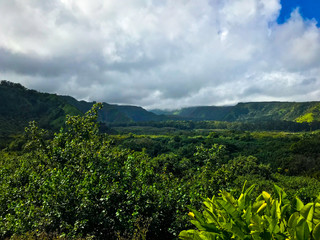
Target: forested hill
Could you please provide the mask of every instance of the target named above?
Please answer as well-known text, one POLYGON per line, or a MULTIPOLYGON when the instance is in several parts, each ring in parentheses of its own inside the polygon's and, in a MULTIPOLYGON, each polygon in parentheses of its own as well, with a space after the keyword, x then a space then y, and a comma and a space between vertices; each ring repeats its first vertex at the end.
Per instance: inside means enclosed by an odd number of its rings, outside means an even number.
MULTIPOLYGON (((103 103, 103 108, 99 113, 99 121, 106 123, 119 123, 176 120, 203 120, 226 121, 232 122, 239 121, 245 122, 250 121, 260 121, 273 120, 303 122, 311 122, 320 120, 320 102, 252 102, 250 103, 240 103, 234 106, 228 106, 222 107, 212 106, 190 107, 175 111, 157 111, 151 112, 137 106, 126 106, 103 103)), ((91 108, 94 102, 79 101, 72 97, 46 93, 41 93, 34 90, 30 90, 21 85, 7 81, 0 81, 0 139, 22 131, 27 126, 28 122, 34 120, 39 122, 40 127, 50 129, 58 129, 63 125, 66 115, 78 115, 86 112, 91 108)))
POLYGON ((278 120, 286 121, 307 122, 320 121, 320 102, 251 102, 247 103, 239 103, 234 106, 216 107, 218 106, 204 106, 183 108, 179 110, 171 111, 152 110, 154 113, 174 116, 184 118, 190 120, 203 120, 226 121, 232 122, 239 121, 255 121, 278 120))
MULTIPOLYGON (((99 115, 98 120, 105 123, 120 122, 124 123, 127 122, 134 122, 155 121, 161 121, 167 118, 164 116, 159 116, 151 112, 149 112, 141 107, 136 106, 118 105, 113 104, 103 103, 103 108, 99 111, 99 115)), ((75 107, 83 113, 84 113, 91 109, 92 105, 96 102, 79 101, 69 96, 59 96, 63 101, 75 107)))
POLYGON ((71 105, 66 103, 56 95, 45 93, 40 93, 36 91, 27 89, 21 85, 5 81, 0 81, 0 143, 5 142, 13 136, 24 131, 24 129, 30 121, 37 121, 41 127, 48 129, 53 129, 55 130, 61 127, 65 120, 66 114, 75 115, 82 114, 79 110, 71 105))
MULTIPOLYGON (((95 102, 90 102, 80 101, 68 96, 60 96, 55 94, 43 93, 33 90, 29 90, 20 84, 14 83, 8 81, 2 80, 0 84, 0 141, 4 139, 23 131, 28 124, 29 121, 37 121, 42 128, 58 130, 63 125, 66 115, 78 115, 84 113, 90 109, 95 102)), ((164 118, 139 107, 133 106, 122 106, 103 103, 104 107, 99 114, 99 120, 102 122, 120 122, 159 121, 164 118)))

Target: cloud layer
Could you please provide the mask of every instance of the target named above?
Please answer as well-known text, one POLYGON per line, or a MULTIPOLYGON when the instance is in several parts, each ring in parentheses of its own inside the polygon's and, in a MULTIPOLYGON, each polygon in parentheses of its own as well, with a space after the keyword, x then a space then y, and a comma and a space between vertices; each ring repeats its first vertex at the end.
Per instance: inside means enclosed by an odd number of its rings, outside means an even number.
POLYGON ((53 0, 49 1, 35 0, 0 0, 0 78, 21 83, 29 88, 73 96, 79 99, 103 101, 111 103, 140 105, 149 108, 175 108, 198 105, 218 105, 233 104, 240 101, 261 101, 268 100, 299 101, 320 100, 320 31, 315 20, 304 20, 296 9, 285 23, 278 25, 277 20, 281 7, 279 0, 196 0, 171 0, 161 1, 153 0, 109 1, 87 0, 53 0))

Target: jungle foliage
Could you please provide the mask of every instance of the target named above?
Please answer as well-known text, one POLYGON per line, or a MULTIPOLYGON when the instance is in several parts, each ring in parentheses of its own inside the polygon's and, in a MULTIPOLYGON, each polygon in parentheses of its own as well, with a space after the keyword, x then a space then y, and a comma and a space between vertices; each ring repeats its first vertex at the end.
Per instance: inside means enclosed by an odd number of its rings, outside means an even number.
POLYGON ((187 239, 205 240, 209 239, 226 240, 232 239, 245 240, 270 240, 274 239, 281 240, 291 239, 300 240, 315 240, 320 239, 320 195, 314 202, 304 205, 302 201, 297 197, 292 205, 287 198, 287 194, 278 186, 274 184, 274 197, 264 190, 253 202, 251 195, 255 186, 253 185, 246 190, 244 185, 240 196, 237 200, 229 193, 222 190, 219 197, 208 198, 204 201, 205 209, 202 214, 196 210, 192 210, 188 215, 192 218, 191 222, 197 227, 197 230, 191 230, 183 231, 179 234, 180 239, 189 240, 187 239))
MULTIPOLYGON (((52 236, 52 239, 88 238, 95 239, 177 239, 181 231, 192 228, 187 215, 191 206, 199 231, 211 220, 200 213, 202 200, 210 196, 215 196, 222 191, 220 196, 206 201, 207 211, 214 208, 216 212, 226 217, 224 223, 226 229, 232 230, 224 233, 227 237, 235 234, 229 223, 230 217, 219 204, 230 200, 237 216, 245 210, 252 215, 239 221, 241 232, 249 236, 253 230, 248 219, 258 219, 267 226, 259 230, 280 234, 276 227, 284 218, 288 227, 288 214, 294 214, 294 205, 297 198, 301 199, 300 204, 310 202, 318 203, 317 197, 320 192, 320 168, 318 163, 320 152, 318 146, 320 138, 320 132, 262 132, 221 129, 190 130, 169 127, 151 129, 148 135, 142 127, 140 134, 134 134, 131 126, 116 130, 129 133, 117 134, 103 134, 99 132, 98 111, 103 105, 96 104, 85 115, 68 116, 63 128, 54 133, 41 129, 36 122, 30 122, 23 136, 18 137, 0 152, 0 238, 21 238, 25 236, 52 236), (273 213, 275 206, 281 210, 287 203, 292 209, 283 211, 284 215, 272 220, 274 228, 271 232, 267 221, 273 213), (245 181, 249 184, 255 184, 255 190, 242 188, 245 181), (256 202, 266 207, 258 212, 256 202), (231 196, 241 195, 237 200, 231 196)), ((299 226, 300 215, 295 214, 297 221, 292 221, 295 227, 299 226)), ((284 234, 290 234, 291 228, 285 227, 284 234)), ((311 225, 307 222, 302 226, 306 229, 311 225)), ((315 230, 309 229, 309 233, 314 234, 315 230)))

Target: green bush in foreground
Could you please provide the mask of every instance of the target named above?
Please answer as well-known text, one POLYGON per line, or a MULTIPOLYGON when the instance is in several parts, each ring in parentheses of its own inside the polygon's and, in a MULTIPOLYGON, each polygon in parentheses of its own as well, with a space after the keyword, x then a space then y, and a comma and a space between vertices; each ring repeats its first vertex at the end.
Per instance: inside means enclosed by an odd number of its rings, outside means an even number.
POLYGON ((247 240, 251 239, 256 240, 270 240, 274 239, 281 240, 291 239, 298 240, 316 240, 320 239, 320 195, 314 202, 304 205, 300 199, 296 198, 294 204, 290 203, 285 192, 279 187, 274 185, 275 196, 272 196, 268 193, 263 191, 253 202, 251 199, 251 194, 255 186, 253 185, 245 190, 245 185, 240 196, 237 200, 228 192, 222 191, 219 197, 214 197, 204 201, 205 209, 202 214, 196 210, 192 210, 188 215, 192 218, 191 222, 199 229, 182 231, 179 236, 183 240, 194 239, 204 240, 211 239, 223 240, 236 239, 247 240))
POLYGON ((170 158, 152 159, 142 152, 136 152, 116 147, 106 135, 99 134, 99 128, 96 121, 98 110, 102 105, 94 105, 92 109, 83 116, 72 116, 67 118, 66 126, 51 139, 46 138, 47 133, 32 122, 26 130, 26 134, 29 140, 24 146, 24 152, 19 155, 0 152, 0 239, 9 239, 14 236, 18 238, 34 236, 50 236, 54 233, 58 236, 74 239, 92 237, 96 239, 129 239, 148 236, 149 239, 171 239, 184 229, 187 222, 183 215, 186 207, 190 202, 186 194, 189 188, 188 184, 173 175, 172 171, 178 172, 174 165, 170 163, 170 158))

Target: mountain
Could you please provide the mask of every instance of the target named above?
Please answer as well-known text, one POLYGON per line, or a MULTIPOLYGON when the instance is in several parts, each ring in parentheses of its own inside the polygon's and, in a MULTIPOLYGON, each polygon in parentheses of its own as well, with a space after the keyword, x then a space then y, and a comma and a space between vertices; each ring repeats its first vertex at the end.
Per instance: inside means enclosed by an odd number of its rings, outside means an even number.
POLYGON ((225 106, 226 107, 212 106, 199 106, 197 107, 191 107, 183 108, 179 110, 168 111, 162 110, 151 110, 153 113, 165 115, 178 118, 190 120, 206 120, 223 121, 225 117, 230 111, 233 107, 225 106))
POLYGON ((275 120, 288 121, 305 122, 320 121, 320 102, 249 102, 247 103, 239 103, 234 106, 224 106, 220 107, 214 106, 207 106, 189 107, 178 110, 171 111, 151 110, 152 112, 169 116, 181 117, 188 120, 203 120, 226 121, 232 122, 237 121, 258 121, 275 120))
MULTIPOLYGON (((99 115, 98 120, 104 123, 121 122, 125 123, 126 122, 134 122, 155 121, 160 121, 164 119, 164 116, 159 116, 140 107, 136 106, 120 105, 110 104, 103 102, 103 108, 99 111, 99 115)), ((59 96, 63 101, 73 106, 79 110, 83 113, 87 112, 92 106, 95 102, 79 101, 72 97, 68 96, 59 96)))
POLYGON ((53 129, 58 129, 63 125, 66 114, 75 115, 82 114, 79 110, 71 105, 64 102, 56 94, 40 93, 34 90, 29 90, 21 85, 7 81, 0 81, 0 88, 0 143, 12 138, 13 135, 23 132, 25 127, 28 126, 28 122, 33 120, 37 121, 42 128, 53 129))
MULTIPOLYGON (((43 93, 33 90, 29 90, 20 84, 2 80, 0 84, 0 140, 8 138, 12 135, 22 132, 29 122, 34 120, 38 122, 41 128, 58 130, 64 123, 66 115, 81 115, 89 110, 95 102, 79 101, 72 97, 68 96, 60 96, 55 94, 43 93)), ((104 123, 111 122, 130 122, 153 121, 160 121, 164 119, 163 117, 147 111, 141 107, 133 106, 111 105, 113 104, 103 103, 104 108, 99 111, 99 120, 104 123)))
MULTIPOLYGON (((240 103, 233 107, 233 109, 226 115, 224 120, 229 121, 242 121, 265 120, 274 120, 293 121, 297 121, 303 116, 307 114, 312 113, 314 108, 320 107, 320 102, 251 102, 247 103, 240 103)), ((313 120, 316 121, 320 120, 319 116, 314 116, 313 120)))
MULTIPOLYGON (((208 106, 190 107, 172 111, 158 110, 148 111, 138 106, 128 106, 103 103, 104 108, 99 111, 99 116, 98 120, 103 123, 121 123, 174 120, 203 120, 226 121, 232 122, 239 121, 243 122, 258 121, 267 121, 272 120, 281 121, 308 122, 320 121, 320 102, 249 102, 245 103, 239 103, 234 106, 208 106)), ((0 142, 22 132, 27 125, 29 121, 37 121, 42 128, 58 130, 64 123, 66 115, 81 115, 90 109, 95 102, 79 101, 70 96, 60 96, 55 94, 43 93, 34 90, 30 90, 19 84, 6 81, 0 81, 0 142)))

